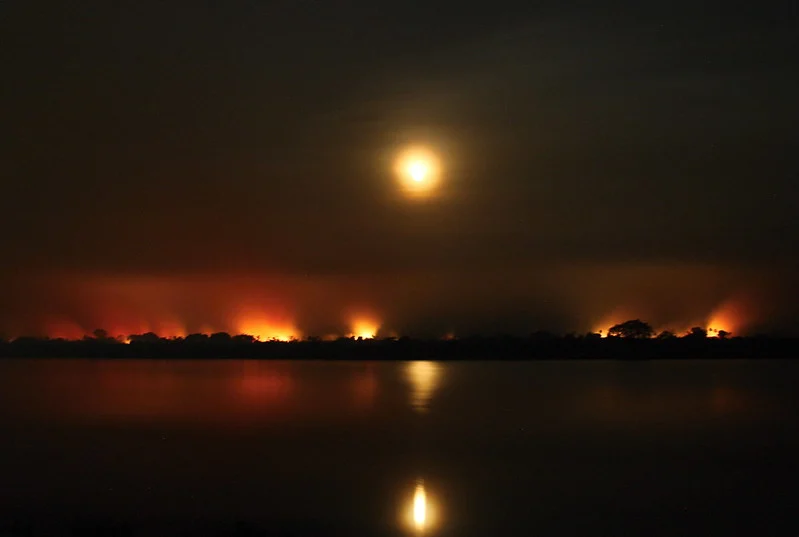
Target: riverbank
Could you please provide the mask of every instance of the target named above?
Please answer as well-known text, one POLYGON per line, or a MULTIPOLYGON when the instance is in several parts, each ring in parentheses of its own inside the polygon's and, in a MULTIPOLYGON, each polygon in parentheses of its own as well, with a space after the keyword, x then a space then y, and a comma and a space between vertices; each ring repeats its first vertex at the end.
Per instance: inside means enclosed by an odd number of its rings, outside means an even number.
POLYGON ((760 337, 722 339, 710 338, 637 339, 578 337, 508 337, 474 337, 450 340, 430 339, 363 339, 343 338, 332 341, 308 340, 283 342, 279 341, 262 342, 238 337, 186 339, 161 339, 123 343, 113 339, 101 340, 89 338, 77 341, 24 338, 0 343, 0 358, 100 358, 115 359, 128 358, 187 359, 208 358, 359 360, 546 360, 569 359, 617 359, 630 360, 653 359, 728 359, 799 358, 799 339, 760 337))

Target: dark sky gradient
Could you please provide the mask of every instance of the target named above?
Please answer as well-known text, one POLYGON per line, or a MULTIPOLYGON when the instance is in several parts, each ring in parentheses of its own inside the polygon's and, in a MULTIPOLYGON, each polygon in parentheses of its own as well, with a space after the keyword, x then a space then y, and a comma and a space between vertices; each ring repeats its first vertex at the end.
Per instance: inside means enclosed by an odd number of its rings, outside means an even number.
POLYGON ((292 0, 281 2, 3 2, 0 6, 0 63, 3 67, 0 161, 4 187, 0 202, 2 265, 0 332, 48 331, 46 318, 67 318, 85 328, 108 324, 109 308, 116 309, 121 331, 140 317, 176 316, 189 325, 233 330, 226 311, 247 300, 286 311, 305 334, 340 330, 352 309, 372 310, 386 329, 403 332, 589 330, 619 310, 677 326, 700 322, 728 300, 746 302, 745 329, 789 329, 798 325, 799 210, 799 2, 583 2, 401 2, 292 0), (397 149, 410 142, 428 145, 442 154, 445 169, 440 197, 423 201, 405 199, 397 190, 390 163, 397 149))

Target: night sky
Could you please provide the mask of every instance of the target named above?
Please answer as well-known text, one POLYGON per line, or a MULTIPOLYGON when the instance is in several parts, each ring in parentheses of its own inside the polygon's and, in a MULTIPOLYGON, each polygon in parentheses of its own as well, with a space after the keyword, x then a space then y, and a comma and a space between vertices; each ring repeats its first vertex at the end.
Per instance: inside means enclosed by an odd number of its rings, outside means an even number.
POLYGON ((3 187, 0 197, 0 334, 82 335, 99 326, 120 334, 154 330, 166 336, 201 330, 242 331, 256 324, 300 335, 348 334, 357 320, 375 324, 384 335, 598 330, 628 318, 644 317, 660 329, 715 325, 741 334, 768 331, 799 332, 799 2, 503 2, 408 1, 46 2, 8 0, 0 3, 0 175, 3 187), (393 170, 395 156, 406 146, 423 146, 439 156, 442 171, 435 195, 419 199, 402 194, 393 170))

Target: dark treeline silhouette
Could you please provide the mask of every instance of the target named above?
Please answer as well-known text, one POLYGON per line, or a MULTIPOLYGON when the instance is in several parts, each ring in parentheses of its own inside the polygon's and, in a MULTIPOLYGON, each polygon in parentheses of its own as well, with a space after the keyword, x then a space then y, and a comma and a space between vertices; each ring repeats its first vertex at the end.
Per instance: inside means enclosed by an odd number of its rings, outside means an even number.
POLYGON ((347 338, 325 341, 317 337, 287 342, 279 341, 261 341, 250 335, 232 335, 223 332, 211 334, 192 334, 182 338, 163 338, 154 333, 137 334, 122 338, 112 338, 104 329, 95 330, 92 337, 75 340, 23 337, 8 341, 0 341, 0 357, 9 358, 85 357, 92 358, 255 358, 259 359, 406 360, 426 359, 451 360, 489 359, 493 360, 566 359, 745 358, 795 358, 799 347, 799 338, 762 336, 736 337, 722 330, 716 331, 714 337, 709 337, 706 329, 696 326, 680 337, 667 331, 656 334, 647 322, 636 319, 610 327, 606 338, 599 333, 556 335, 546 332, 535 332, 525 337, 505 335, 464 337, 455 339, 413 339, 408 337, 375 339, 347 338))

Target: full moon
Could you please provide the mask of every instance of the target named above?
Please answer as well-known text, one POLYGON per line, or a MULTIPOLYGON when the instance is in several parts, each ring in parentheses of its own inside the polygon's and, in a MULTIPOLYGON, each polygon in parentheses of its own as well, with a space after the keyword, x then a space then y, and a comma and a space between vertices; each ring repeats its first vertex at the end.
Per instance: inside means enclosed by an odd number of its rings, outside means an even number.
POLYGON ((414 197, 425 197, 430 196, 434 193, 440 179, 440 164, 436 154, 426 148, 414 147, 402 151, 397 157, 395 165, 395 171, 401 187, 405 194, 414 197))
POLYGON ((428 172, 428 166, 425 162, 420 160, 417 160, 410 163, 408 168, 408 172, 413 180, 418 183, 424 181, 427 176, 428 172))

